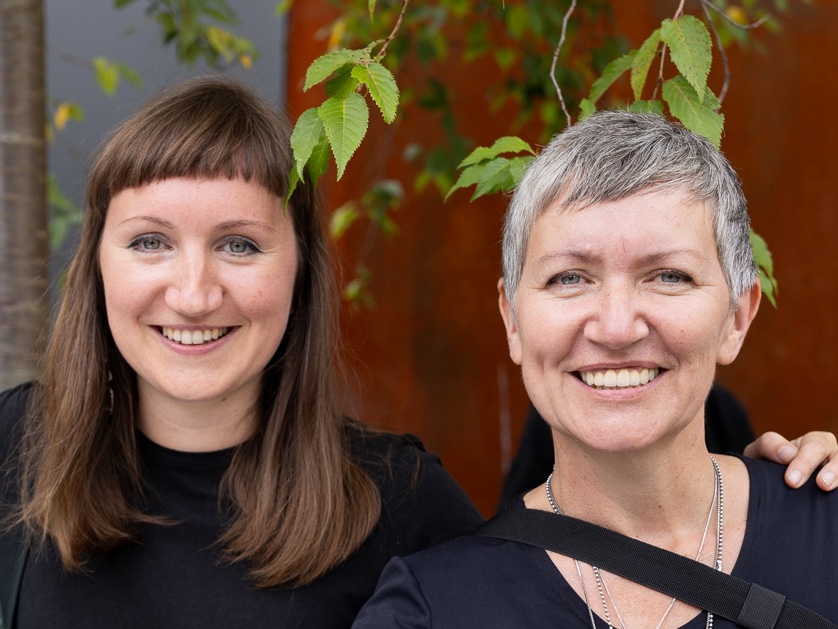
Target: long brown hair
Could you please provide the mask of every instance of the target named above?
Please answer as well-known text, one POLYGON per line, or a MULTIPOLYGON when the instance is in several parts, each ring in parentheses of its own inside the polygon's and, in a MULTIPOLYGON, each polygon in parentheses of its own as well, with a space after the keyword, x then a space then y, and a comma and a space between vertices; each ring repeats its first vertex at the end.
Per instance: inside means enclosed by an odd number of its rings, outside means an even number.
MULTIPOLYGON (((40 542, 52 539, 67 570, 83 568, 88 553, 105 552, 137 537, 141 524, 166 524, 142 511, 143 482, 136 441, 137 391, 135 374, 117 350, 108 326, 97 252, 109 203, 118 192, 168 178, 241 178, 254 181, 284 199, 292 163, 287 122, 275 110, 242 85, 219 76, 188 80, 158 94, 117 127, 94 164, 87 186, 86 211, 79 247, 68 272, 64 296, 44 357, 40 380, 29 416, 23 450, 21 519, 40 542)), ((296 235, 299 259, 290 319, 281 345, 264 373, 256 436, 237 446, 222 485, 233 512, 231 523, 219 541, 232 561, 246 561, 258 586, 301 585, 319 578, 346 558, 364 542, 380 517, 380 498, 373 480, 349 459, 337 397, 337 337, 333 272, 317 195, 310 184, 299 183, 288 205, 296 235)))

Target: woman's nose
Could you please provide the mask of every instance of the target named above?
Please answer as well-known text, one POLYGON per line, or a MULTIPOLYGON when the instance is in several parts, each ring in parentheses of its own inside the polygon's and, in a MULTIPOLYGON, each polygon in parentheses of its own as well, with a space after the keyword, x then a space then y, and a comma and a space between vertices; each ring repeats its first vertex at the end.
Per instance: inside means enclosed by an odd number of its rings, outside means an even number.
POLYGON ((216 310, 221 307, 223 292, 218 279, 213 264, 200 254, 184 254, 177 262, 173 271, 173 277, 165 293, 165 301, 168 306, 177 312, 192 317, 204 315, 216 310))
POLYGON ((604 289, 594 306, 596 310, 591 315, 585 326, 585 335, 588 340, 614 350, 628 347, 646 337, 649 332, 647 321, 639 300, 639 296, 629 287, 618 286, 604 289))

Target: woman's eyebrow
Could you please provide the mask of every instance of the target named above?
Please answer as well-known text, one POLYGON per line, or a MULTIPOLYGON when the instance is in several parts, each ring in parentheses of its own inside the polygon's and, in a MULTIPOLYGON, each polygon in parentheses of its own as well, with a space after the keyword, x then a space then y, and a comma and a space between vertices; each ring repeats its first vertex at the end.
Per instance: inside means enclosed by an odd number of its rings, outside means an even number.
POLYGON ((220 230, 224 230, 238 228, 236 227, 251 226, 267 229, 273 231, 278 231, 274 226, 262 221, 247 219, 240 219, 236 220, 226 221, 216 226, 220 230))
POLYGON ((144 215, 139 216, 133 216, 128 218, 124 220, 119 223, 121 225, 133 221, 141 220, 150 222, 155 223, 163 227, 170 229, 174 229, 174 224, 170 222, 160 218, 152 216, 144 215))

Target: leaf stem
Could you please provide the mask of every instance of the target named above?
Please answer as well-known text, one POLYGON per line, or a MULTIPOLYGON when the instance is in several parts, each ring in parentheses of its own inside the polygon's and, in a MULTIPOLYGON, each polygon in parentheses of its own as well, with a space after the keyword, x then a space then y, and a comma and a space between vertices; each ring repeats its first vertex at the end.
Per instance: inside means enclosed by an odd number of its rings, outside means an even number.
POLYGON ((572 121, 565 102, 562 91, 556 78, 556 70, 559 54, 565 40, 568 21, 576 6, 576 0, 573 0, 563 18, 561 34, 559 41, 554 52, 550 72, 550 76, 559 99, 562 110, 566 118, 568 127, 572 125, 572 121))

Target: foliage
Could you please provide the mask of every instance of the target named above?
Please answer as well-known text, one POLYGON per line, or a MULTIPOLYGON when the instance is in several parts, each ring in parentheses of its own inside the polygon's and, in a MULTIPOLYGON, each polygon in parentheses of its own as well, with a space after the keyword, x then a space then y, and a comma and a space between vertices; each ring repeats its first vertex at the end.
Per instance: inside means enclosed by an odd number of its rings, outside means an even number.
MULTIPOLYGON (((255 48, 250 40, 235 35, 224 27, 235 26, 238 22, 235 12, 226 0, 148 0, 146 14, 154 19, 160 27, 164 44, 175 46, 178 59, 189 64, 193 64, 200 59, 204 59, 211 67, 220 67, 237 62, 247 69, 251 66, 255 52, 255 48)), ((114 7, 122 8, 135 3, 138 0, 114 0, 114 7)))
MULTIPOLYGON (((507 135, 488 147, 478 147, 466 156, 469 140, 460 135, 451 109, 451 89, 433 75, 434 64, 449 60, 448 27, 466 28, 466 44, 459 63, 464 65, 491 57, 503 78, 486 91, 493 111, 511 102, 519 112, 512 126, 514 130, 537 122, 542 129, 538 139, 545 140, 571 121, 567 106, 578 108, 580 119, 592 114, 610 92, 618 92, 605 106, 623 105, 632 110, 668 115, 720 147, 725 117, 720 111, 730 80, 725 47, 731 44, 750 45, 749 31, 764 24, 776 30, 760 0, 742 0, 741 4, 730 4, 725 0, 700 0, 700 15, 685 14, 683 1, 636 50, 625 51, 623 39, 614 32, 609 2, 602 0, 585 1, 574 20, 568 20, 576 7, 576 0, 549 3, 537 0, 501 2, 477 0, 438 0, 407 10, 409 1, 340 0, 341 16, 330 27, 330 52, 313 62, 308 73, 319 81, 331 74, 336 85, 328 95, 353 100, 338 110, 311 109, 301 117, 295 130, 296 175, 302 178, 304 164, 315 180, 325 172, 324 146, 330 143, 341 177, 348 161, 366 134, 367 112, 343 77, 380 42, 376 22, 396 25, 387 42, 393 41, 388 59, 375 58, 396 72, 415 58, 428 73, 423 92, 414 81, 405 101, 438 113, 447 139, 447 146, 409 147, 406 156, 423 163, 413 183, 417 191, 432 183, 446 198, 459 189, 474 186, 472 201, 487 194, 512 190, 534 154, 529 142, 507 135), (708 85, 714 40, 724 69, 724 81, 717 93, 708 85), (338 115, 336 142, 326 129, 324 115, 338 115), (630 98, 626 104, 618 82, 627 74, 630 98), (352 49, 366 40, 374 42, 366 48, 352 49), (591 85, 586 97, 581 95, 582 85, 591 85), (560 32, 559 46, 550 46, 560 32), (454 179, 454 165, 461 173, 454 179), (573 49, 581 43, 585 50, 573 49)), ((752 232, 753 248, 765 294, 774 305, 777 287, 770 253, 762 238, 752 232)), ((787 0, 773 0, 774 10, 786 9, 787 0)), ((397 93, 396 83, 388 78, 387 90, 397 93)), ((307 78, 306 89, 314 82, 307 78)))

